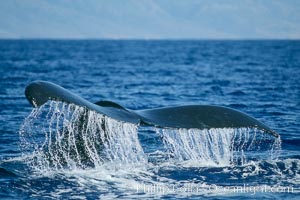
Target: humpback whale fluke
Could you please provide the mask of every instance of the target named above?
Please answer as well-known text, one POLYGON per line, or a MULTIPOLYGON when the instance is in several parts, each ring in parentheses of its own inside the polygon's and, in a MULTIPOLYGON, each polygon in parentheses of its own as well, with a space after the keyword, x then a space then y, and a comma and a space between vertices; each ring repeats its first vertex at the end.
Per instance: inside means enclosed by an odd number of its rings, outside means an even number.
POLYGON ((250 116, 244 113, 234 109, 220 106, 204 105, 193 105, 169 107, 151 109, 141 110, 133 110, 127 109, 116 103, 109 101, 100 101, 96 103, 92 103, 73 93, 55 84, 44 81, 35 81, 26 86, 25 93, 26 97, 31 104, 35 107, 41 106, 49 100, 60 101, 70 103, 90 109, 102 114, 120 121, 137 124, 169 128, 195 128, 199 129, 222 128, 256 128, 264 131, 276 137, 280 136, 269 127, 250 116))

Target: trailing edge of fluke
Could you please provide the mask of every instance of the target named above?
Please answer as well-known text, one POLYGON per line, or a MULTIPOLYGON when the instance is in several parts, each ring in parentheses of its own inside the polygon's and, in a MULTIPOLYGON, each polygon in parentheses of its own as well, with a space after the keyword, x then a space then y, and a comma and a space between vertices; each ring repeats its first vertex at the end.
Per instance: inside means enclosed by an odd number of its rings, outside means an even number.
POLYGON ((280 137, 277 133, 264 124, 244 113, 234 109, 225 107, 208 105, 192 105, 169 107, 141 110, 133 110, 127 109, 114 102, 106 101, 101 101, 94 103, 92 103, 73 93, 53 83, 44 81, 35 81, 26 86, 25 93, 26 97, 31 104, 35 107, 41 106, 49 100, 60 101, 73 104, 87 108, 117 120, 120 121, 143 125, 153 126, 165 128, 195 128, 199 129, 222 128, 256 128, 264 131, 276 137, 280 137))

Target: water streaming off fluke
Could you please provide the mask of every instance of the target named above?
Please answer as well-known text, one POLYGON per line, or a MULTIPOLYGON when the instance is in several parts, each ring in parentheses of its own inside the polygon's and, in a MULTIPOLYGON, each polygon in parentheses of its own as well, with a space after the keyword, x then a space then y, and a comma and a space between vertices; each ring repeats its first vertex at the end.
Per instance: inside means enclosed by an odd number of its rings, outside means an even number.
MULTIPOLYGON (((117 121, 95 112, 75 105, 55 101, 51 101, 46 104, 38 108, 34 108, 31 113, 25 120, 20 130, 21 146, 22 151, 27 158, 28 164, 36 170, 82 169, 91 168, 96 168, 106 163, 111 163, 115 165, 130 165, 135 167, 147 165, 151 153, 145 153, 139 139, 139 127, 133 124, 126 123, 117 121)), ((255 159, 273 159, 277 157, 280 150, 280 138, 276 138, 268 134, 263 134, 260 130, 243 128, 237 129, 228 128, 203 130, 195 129, 165 129, 151 128, 160 136, 163 152, 166 162, 173 161, 180 163, 188 161, 190 164, 200 166, 225 166, 237 164, 245 164, 247 161, 255 159)))
POLYGON ((113 162, 117 164, 133 164, 139 165, 146 162, 146 158, 137 136, 137 126, 132 124, 119 122, 90 110, 78 106, 53 101, 38 108, 34 108, 30 115, 26 119, 20 131, 21 137, 21 148, 24 153, 32 153, 31 159, 27 160, 32 167, 41 170, 67 168, 72 169, 81 168, 81 169, 100 166, 105 162, 113 162))
POLYGON ((162 136, 164 144, 167 148, 168 154, 170 158, 178 162, 183 162, 188 161, 188 165, 192 164, 194 166, 228 166, 234 164, 245 164, 248 160, 271 159, 276 159, 279 155, 281 147, 281 142, 280 138, 275 138, 269 134, 265 134, 260 130, 248 128, 240 128, 236 129, 232 128, 224 128, 222 129, 207 129, 203 130, 195 129, 162 129, 158 131, 162 136))

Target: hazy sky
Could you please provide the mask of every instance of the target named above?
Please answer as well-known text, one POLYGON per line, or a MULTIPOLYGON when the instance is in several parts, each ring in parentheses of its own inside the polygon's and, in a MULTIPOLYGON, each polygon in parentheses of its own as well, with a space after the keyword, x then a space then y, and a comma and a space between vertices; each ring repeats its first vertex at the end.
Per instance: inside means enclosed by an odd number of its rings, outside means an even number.
POLYGON ((111 38, 115 39, 124 38, 158 39, 169 38, 173 39, 177 38, 220 39, 224 38, 235 39, 276 38, 300 39, 300 0, 0 0, 0 38, 111 38))

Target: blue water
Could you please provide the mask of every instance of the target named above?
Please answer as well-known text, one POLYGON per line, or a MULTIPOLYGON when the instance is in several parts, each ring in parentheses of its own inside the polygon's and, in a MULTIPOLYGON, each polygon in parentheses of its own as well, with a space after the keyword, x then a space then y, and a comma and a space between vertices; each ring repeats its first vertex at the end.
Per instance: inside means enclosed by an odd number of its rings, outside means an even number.
MULTIPOLYGON (((298 199, 300 195, 300 54, 300 41, 132 41, 106 40, 102 41, 86 40, 0 40, 0 70, 1 78, 0 93, 1 97, 0 106, 0 199, 74 199, 119 198, 129 199, 140 198, 194 198, 209 197, 217 199, 265 198, 270 199, 298 199), (243 163, 228 160, 226 151, 218 158, 213 159, 209 158, 207 163, 199 158, 201 151, 195 151, 202 141, 188 140, 190 149, 183 148, 187 139, 183 138, 188 131, 169 131, 127 126, 137 129, 136 137, 119 136, 115 143, 124 148, 134 144, 141 147, 127 155, 113 154, 113 149, 107 149, 119 162, 102 162, 85 168, 76 163, 67 167, 47 166, 42 162, 33 162, 31 158, 38 151, 36 147, 24 148, 24 140, 28 146, 45 140, 47 128, 43 122, 50 123, 43 113, 39 119, 32 116, 32 108, 25 98, 24 89, 33 80, 44 80, 54 82, 91 101, 108 100, 116 102, 130 109, 143 109, 178 105, 205 104, 226 106, 245 112, 266 124, 280 134, 280 138, 277 142, 276 153, 267 153, 263 147, 264 141, 254 144, 258 157, 245 159, 243 163), (29 127, 35 125, 27 123, 30 118, 41 128, 29 127), (170 142, 173 136, 177 140, 173 146, 170 142), (20 130, 26 123, 25 135, 20 130), (229 190, 239 186, 239 190, 229 190), (136 160, 138 156, 138 163, 131 163, 136 160)), ((49 103, 41 112, 50 114, 54 103, 49 103)), ((213 133, 194 130, 198 133, 188 133, 193 140, 197 135, 213 133)), ((215 130, 217 135, 228 135, 230 130, 215 130)), ((217 148, 228 145, 223 138, 217 148)), ((249 131, 250 137, 255 137, 255 131, 249 131)), ((209 154, 215 156, 216 152, 212 151, 209 154)), ((271 146, 267 151, 274 151, 271 146)))

